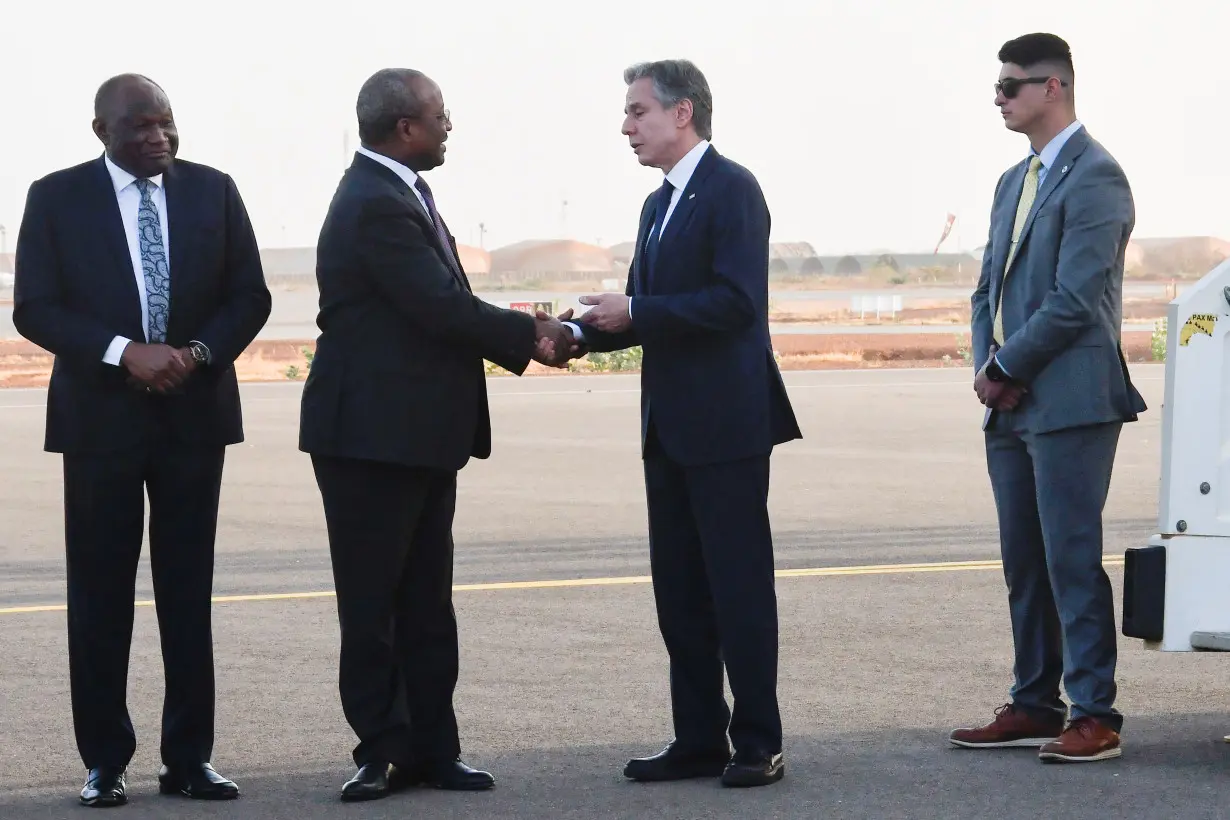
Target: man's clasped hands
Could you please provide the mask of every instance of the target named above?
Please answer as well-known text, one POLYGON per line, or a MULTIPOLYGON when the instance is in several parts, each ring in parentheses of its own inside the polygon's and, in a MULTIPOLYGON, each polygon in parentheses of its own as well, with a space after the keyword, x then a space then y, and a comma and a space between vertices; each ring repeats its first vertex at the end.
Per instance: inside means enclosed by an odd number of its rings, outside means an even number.
POLYGON ((974 389, 981 403, 986 406, 997 411, 1010 411, 1016 408, 1022 398, 1027 391, 1024 385, 1010 379, 1003 381, 992 380, 987 373, 987 369, 992 364, 999 347, 993 343, 990 347, 987 361, 975 376, 974 389))

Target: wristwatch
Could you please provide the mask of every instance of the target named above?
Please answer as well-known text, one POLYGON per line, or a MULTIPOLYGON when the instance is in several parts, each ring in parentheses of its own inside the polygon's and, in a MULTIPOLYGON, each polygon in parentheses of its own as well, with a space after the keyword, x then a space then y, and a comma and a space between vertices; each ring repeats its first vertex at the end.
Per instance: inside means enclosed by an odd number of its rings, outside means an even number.
POLYGON ((189 341, 188 348, 195 362, 199 365, 209 365, 211 361, 211 354, 207 346, 198 341, 189 341))
POLYGON ((987 363, 985 372, 988 379, 993 382, 1004 382, 1008 381, 1007 375, 993 356, 987 363))

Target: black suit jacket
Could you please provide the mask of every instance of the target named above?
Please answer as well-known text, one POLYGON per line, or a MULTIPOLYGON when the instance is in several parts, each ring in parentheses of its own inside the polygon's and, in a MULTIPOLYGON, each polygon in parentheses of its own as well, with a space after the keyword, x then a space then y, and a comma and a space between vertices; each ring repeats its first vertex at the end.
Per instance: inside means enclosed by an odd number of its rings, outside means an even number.
POLYGON ((774 446, 802 436, 773 353, 768 321, 768 274, 770 215, 759 184, 749 170, 707 147, 660 236, 656 259, 650 271, 645 249, 652 228, 661 222, 651 193, 643 206, 626 294, 632 297, 630 330, 610 335, 583 324, 583 333, 591 349, 602 351, 642 345, 642 432, 644 441, 651 418, 662 448, 675 461, 690 467, 769 454, 774 446))
POLYGON ((210 348, 213 362, 197 370, 178 393, 166 396, 145 394, 128 386, 126 369, 102 362, 110 343, 117 334, 141 343, 145 338, 139 292, 113 183, 101 158, 51 174, 31 184, 16 246, 14 324, 22 336, 55 355, 48 395, 45 449, 75 455, 107 453, 140 444, 156 423, 180 443, 213 448, 243 441, 241 405, 233 363, 261 330, 271 310, 271 295, 265 283, 255 235, 235 183, 228 175, 209 167, 177 159, 163 176, 170 246, 170 307, 166 342, 175 348, 197 339, 210 348))
POLYGON ((463 272, 453 272, 428 215, 413 192, 395 172, 358 153, 332 199, 317 245, 317 276, 320 292, 319 339, 302 398, 300 448, 304 452, 452 471, 461 469, 470 457, 486 458, 492 449, 483 359, 521 375, 532 357, 536 336, 533 316, 492 306, 472 294, 463 272))

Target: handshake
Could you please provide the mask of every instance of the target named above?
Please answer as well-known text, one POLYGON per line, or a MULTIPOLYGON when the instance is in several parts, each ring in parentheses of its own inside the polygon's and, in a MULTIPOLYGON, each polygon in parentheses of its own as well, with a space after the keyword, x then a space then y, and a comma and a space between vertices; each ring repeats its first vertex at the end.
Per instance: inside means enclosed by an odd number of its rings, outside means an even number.
POLYGON ((580 357, 586 352, 582 341, 574 338, 571 329, 562 323, 572 318, 573 310, 570 308, 555 318, 541 310, 536 311, 535 318, 536 347, 533 359, 544 365, 563 369, 571 359, 580 357))
MULTIPOLYGON (((571 319, 574 311, 570 308, 555 318, 543 311, 536 311, 536 335, 537 345, 533 359, 545 365, 562 368, 572 359, 581 357, 587 352, 583 340, 574 338, 571 330, 562 323, 571 319)), ((609 333, 618 333, 626 331, 631 327, 630 298, 624 294, 607 293, 580 297, 579 303, 593 307, 584 314, 585 323, 599 331, 609 333)))

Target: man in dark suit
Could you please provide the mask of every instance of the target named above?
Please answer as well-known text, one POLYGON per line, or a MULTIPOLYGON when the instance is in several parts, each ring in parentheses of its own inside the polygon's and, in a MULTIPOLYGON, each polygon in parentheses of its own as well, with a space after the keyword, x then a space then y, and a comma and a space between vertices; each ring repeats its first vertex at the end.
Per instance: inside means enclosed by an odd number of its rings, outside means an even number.
POLYGON ((362 144, 332 200, 317 245, 321 332, 302 400, 300 448, 311 456, 326 515, 341 627, 340 692, 345 715, 360 741, 353 755, 359 771, 342 789, 343 800, 378 799, 399 785, 424 783, 447 789, 488 789, 492 776, 462 763, 452 698, 458 673, 457 629, 451 599, 454 513, 458 472, 471 457, 487 458, 492 448, 483 359, 521 375, 531 360, 563 365, 574 348, 569 332, 557 322, 495 307, 474 296, 459 262, 456 245, 442 220, 423 173, 442 164, 451 123, 438 86, 418 71, 387 68, 370 77, 358 94, 357 115, 362 144))
POLYGON ((764 785, 779 780, 783 773, 781 724, 776 693, 778 630, 771 531, 767 507, 771 449, 801 435, 773 355, 767 317, 770 214, 754 175, 710 147, 712 98, 704 75, 688 61, 664 61, 633 66, 624 73, 628 88, 623 131, 642 164, 663 170, 666 180, 644 203, 626 293, 581 298, 592 307, 579 321, 586 347, 599 352, 642 345, 642 441, 649 519, 651 565, 659 624, 669 656, 675 739, 658 755, 629 761, 624 774, 641 781, 717 776, 728 786, 764 785), (733 715, 723 694, 723 661, 734 698, 733 715))
POLYGON ((1029 137, 1030 156, 1004 173, 997 184, 980 280, 972 297, 972 342, 976 357, 975 391, 987 409, 984 423, 988 468, 997 509, 1014 644, 1014 681, 1009 700, 986 726, 953 730, 950 743, 965 748, 1039 747, 1042 761, 1096 761, 1119 756, 1122 716, 1115 708, 1116 627, 1111 586, 1103 565, 1102 517, 1121 428, 1147 408, 1131 380, 1121 348, 1122 290, 1125 252, 1134 224, 1133 196, 1121 166, 1075 117, 1073 64, 1067 43, 1052 34, 1030 34, 1005 43, 999 54, 1001 67, 995 100, 1009 129, 1029 137), (1061 677, 1072 704, 1070 723, 1060 692, 1061 677))
POLYGON ((125 803, 125 771, 137 743, 125 701, 136 575, 143 537, 146 492, 150 503, 150 550, 166 684, 162 732, 160 790, 205 799, 236 798, 239 789, 209 765, 214 735, 214 689, 211 606, 215 536, 225 447, 243 440, 240 397, 233 363, 262 327, 272 307, 252 227, 233 179, 212 168, 177 159, 178 138, 170 104, 163 90, 145 77, 124 74, 104 82, 96 97, 93 129, 105 147, 104 157, 36 180, 30 188, 16 248, 14 323, 21 335, 55 355, 47 401, 46 451, 63 454, 71 689, 76 742, 89 773, 80 799, 92 807, 125 803))

